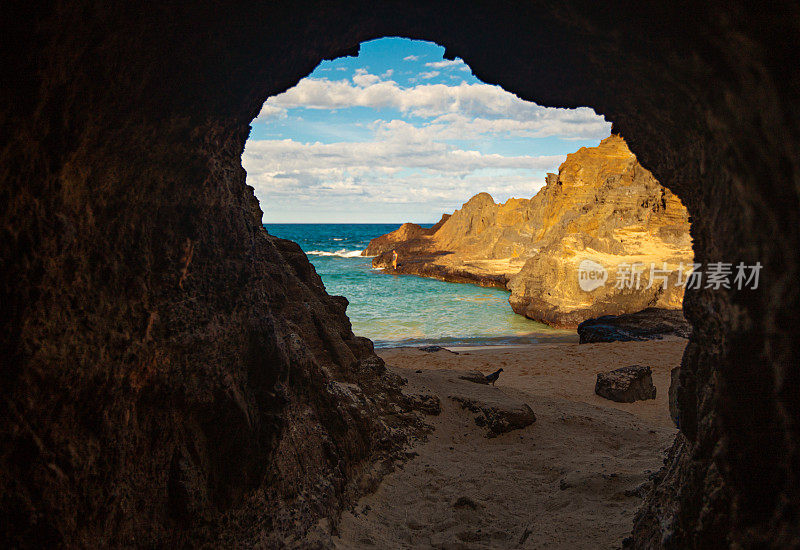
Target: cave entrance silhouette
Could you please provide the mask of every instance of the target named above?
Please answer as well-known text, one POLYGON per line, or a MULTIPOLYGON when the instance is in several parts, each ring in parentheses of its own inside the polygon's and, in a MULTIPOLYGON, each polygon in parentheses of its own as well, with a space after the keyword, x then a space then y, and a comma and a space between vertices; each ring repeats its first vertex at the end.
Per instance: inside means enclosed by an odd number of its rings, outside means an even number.
MULTIPOLYGON (((253 185, 265 215, 265 226, 271 235, 297 242, 306 253, 325 284, 327 293, 344 296, 349 302, 347 313, 355 334, 370 338, 378 347, 445 346, 450 350, 466 354, 458 359, 460 365, 447 368, 462 368, 461 376, 478 370, 488 374, 501 365, 506 367, 500 385, 512 389, 515 395, 522 393, 536 413, 537 424, 531 428, 535 434, 535 442, 524 439, 531 431, 507 434, 519 445, 496 448, 484 436, 485 428, 459 426, 459 437, 445 443, 439 440, 449 437, 457 421, 453 418, 467 416, 484 426, 486 422, 480 413, 456 412, 446 397, 455 391, 473 392, 476 399, 491 396, 479 388, 458 388, 459 381, 452 388, 436 373, 453 355, 441 350, 426 358, 414 357, 427 355, 416 351, 377 350, 393 371, 409 380, 412 388, 424 383, 427 388, 434 387, 442 403, 435 408, 441 413, 427 419, 435 422, 440 436, 435 443, 418 450, 422 454, 381 486, 383 498, 379 501, 367 501, 372 513, 368 518, 366 514, 346 515, 339 529, 345 539, 337 539, 342 546, 354 545, 360 531, 375 532, 368 537, 363 533, 360 538, 373 538, 380 532, 385 538, 374 539, 375 544, 392 546, 389 542, 397 534, 387 535, 382 530, 393 530, 404 525, 402 517, 411 517, 420 525, 406 542, 412 544, 429 536, 447 537, 444 533, 429 533, 423 525, 442 523, 457 495, 449 499, 442 496, 448 491, 466 490, 479 502, 503 501, 489 506, 496 516, 496 523, 513 538, 524 531, 525 525, 519 526, 497 510, 518 509, 517 517, 548 517, 547 523, 562 523, 552 511, 559 507, 553 496, 573 500, 572 514, 595 518, 590 505, 583 509, 581 492, 588 479, 613 479, 620 475, 635 479, 626 481, 634 487, 646 482, 646 473, 661 466, 661 452, 672 440, 674 427, 669 418, 670 369, 680 364, 680 355, 686 345, 642 347, 640 353, 615 347, 614 358, 596 356, 588 373, 581 371, 586 367, 582 352, 566 346, 557 351, 534 350, 517 364, 510 351, 500 352, 503 344, 513 346, 536 340, 530 335, 524 337, 513 334, 513 329, 519 329, 529 322, 528 331, 538 330, 538 341, 546 344, 568 339, 577 341, 575 330, 560 332, 517 315, 516 324, 506 318, 514 315, 508 304, 508 293, 502 300, 507 313, 503 317, 500 308, 484 299, 480 305, 471 300, 473 309, 487 308, 498 316, 498 320, 484 316, 484 325, 474 324, 475 329, 483 329, 485 333, 466 336, 460 332, 465 326, 453 320, 474 322, 475 313, 463 304, 468 293, 478 288, 474 286, 455 285, 429 279, 420 280, 416 277, 361 276, 373 259, 358 256, 359 251, 367 248, 368 241, 397 228, 382 224, 380 229, 374 227, 367 240, 363 238, 364 227, 352 228, 361 239, 356 245, 346 225, 309 226, 308 222, 328 214, 333 209, 323 193, 310 202, 301 183, 303 178, 313 181, 323 181, 331 190, 331 196, 342 212, 356 211, 356 217, 365 209, 371 211, 382 206, 361 203, 373 197, 347 179, 346 167, 363 165, 360 148, 369 147, 373 152, 378 141, 384 141, 398 148, 397 153, 403 161, 420 152, 388 132, 379 136, 358 134, 358 140, 346 134, 346 124, 352 124, 346 109, 352 105, 371 110, 368 115, 359 115, 374 125, 390 123, 379 109, 386 104, 403 104, 393 96, 410 96, 427 91, 430 83, 449 90, 448 81, 417 80, 422 69, 417 69, 404 86, 403 71, 411 69, 411 63, 400 58, 413 53, 409 44, 391 58, 394 63, 375 66, 375 60, 371 53, 359 52, 358 56, 337 64, 337 60, 319 65, 308 77, 286 92, 268 99, 253 126, 255 135, 268 135, 269 139, 251 136, 245 147, 242 163, 248 172, 248 183, 253 185), (617 404, 593 395, 596 372, 590 370, 605 370, 634 364, 648 365, 653 371, 653 380, 658 387, 657 402, 639 403, 645 407, 636 410, 624 409, 641 423, 638 433, 625 427, 625 423, 615 416, 617 404), (542 484, 541 472, 550 469, 555 462, 566 473, 557 492, 547 488, 538 493, 532 489, 542 484), (568 454, 558 447, 561 442, 548 440, 549 430, 543 424, 561 423, 560 438, 569 438, 572 443, 568 454), (541 388, 549 388, 553 397, 564 399, 563 408, 555 415, 547 399, 540 405, 537 393, 547 393, 541 388), (440 457, 451 443, 450 454, 460 457, 458 469, 450 472, 440 457), (473 347, 493 343, 502 345, 494 350, 497 355, 484 364, 478 359, 485 351, 473 347), (491 480, 480 480, 483 472, 491 469, 485 458, 489 453, 505 468, 497 468, 491 480), (489 340, 487 325, 491 323, 502 325, 504 321, 506 331, 489 340), (588 419, 587 434, 578 433, 573 422, 577 418, 588 419), (285 120, 297 120, 303 143, 294 140, 294 131, 285 120), (325 204, 325 210, 308 219, 308 202, 312 205, 325 204), (323 111, 324 115, 313 113, 313 124, 302 120, 308 107, 323 111), (336 188, 339 182, 347 182, 351 205, 346 204, 347 195, 336 188), (615 431, 619 437, 609 446, 603 435, 615 431), (298 180, 296 192, 302 192, 302 199, 285 190, 298 180), (292 214, 305 217, 302 225, 290 224, 292 214), (258 127, 265 112, 267 121, 278 119, 264 129, 258 127), (521 486, 531 487, 524 499, 514 489, 521 486), (637 463, 622 457, 645 456, 649 457, 637 463), (410 485, 417 499, 409 501, 406 491, 410 485), (276 223, 270 218, 277 213, 285 223, 276 223), (426 493, 427 487, 437 487, 432 496, 426 493), (420 509, 422 500, 431 500, 424 510, 420 509), (321 125, 320 134, 316 135, 313 127, 317 124, 321 125), (607 412, 600 416, 594 413, 601 408, 607 412), (625 472, 608 477, 608 471, 625 472), (336 109, 335 115, 327 115, 328 109, 336 109), (420 463, 431 467, 421 472, 420 463), (425 285, 426 291, 417 290, 417 285, 425 285), (446 500, 442 508, 433 503, 446 500), (275 150, 272 159, 266 152, 275 150), (580 408, 590 402, 594 407, 580 408), (505 487, 501 478, 509 478, 505 487), (260 175, 268 174, 266 183, 260 175), (415 359, 420 362, 419 369, 414 364, 415 359), (513 479, 509 475, 509 469, 514 472, 513 479), (373 93, 381 89, 380 97, 373 93), (429 331, 441 330, 429 336, 429 331), (376 514, 381 520, 371 519, 376 514), (548 378, 551 373, 560 374, 548 378), (384 294, 389 299, 382 301, 384 294), (461 290, 451 290, 456 286, 461 290)), ((619 137, 609 137, 610 122, 600 137, 585 146, 597 148, 602 138, 606 145, 605 154, 609 156, 602 168, 593 166, 591 156, 587 155, 578 160, 573 159, 565 171, 566 188, 571 180, 568 175, 576 164, 584 164, 578 170, 588 185, 597 185, 594 201, 613 205, 598 210, 615 221, 625 218, 630 229, 637 224, 631 218, 630 209, 646 215, 652 203, 658 201, 658 193, 652 179, 638 163, 631 167, 632 158, 623 144, 620 151, 619 137), (619 186, 634 185, 627 193, 604 195, 602 191, 613 182, 610 173, 625 181, 619 186), (642 192, 640 201, 624 202, 627 195, 642 192), (605 170, 606 179, 594 176, 594 169, 605 170), (614 165, 615 154, 626 160, 614 165)), ((615 533, 608 537, 617 543, 630 531, 630 519, 623 520, 621 530, 616 521, 615 507, 635 506, 631 500, 622 505, 621 490, 609 483, 609 487, 594 485, 589 499, 606 505, 605 524, 598 518, 594 520, 601 531, 615 533)), ((369 185, 391 194, 397 186, 390 177, 382 178, 377 173, 369 185)), ((374 168, 396 168, 395 158, 378 149, 381 154, 373 154, 374 168)), ((650 292, 642 291, 641 305, 627 308, 631 312, 638 311, 652 304, 660 293, 654 290, 650 292)), ((439 108, 449 115, 474 116, 481 106, 471 106, 473 110, 453 109, 448 106, 439 108)), ((517 404, 516 400, 502 391, 493 395, 505 408, 517 404)), ((564 527, 555 537, 570 537, 570 531, 586 537, 586 529, 572 525, 572 529, 564 527)), ((671 212, 680 206, 669 191, 670 208, 666 206, 665 194, 660 190, 663 211, 671 212)), ((442 62, 432 50, 420 65, 430 67, 442 62)), ((674 253, 652 258, 654 265, 674 261, 677 245, 674 253)), ((433 220, 453 212, 443 208, 427 215, 433 220)), ((564 152, 574 153, 585 144, 572 141, 564 152)), ((474 137, 461 133, 458 138, 473 144, 484 136, 474 137)), ((416 185, 424 192, 427 182, 415 180, 406 184, 405 188, 416 185)), ((671 232, 686 231, 688 227, 683 210, 683 227, 670 226, 671 232)), ((402 116, 391 112, 392 122, 403 122, 402 130, 408 131, 402 116)), ((487 182, 484 187, 474 188, 459 201, 486 190, 487 182)), ((487 531, 487 526, 476 521, 471 527, 472 531, 487 531)), ((536 193, 529 188, 516 195, 529 199, 536 193)), ((376 250, 378 264, 383 270, 389 256, 382 258, 376 250)), ((625 247, 631 246, 631 254, 645 245, 626 242, 625 247)), ((549 166, 546 172, 557 172, 562 159, 549 166)), ((384 254, 391 254, 391 249, 400 247, 404 242, 386 246, 384 254)), ((582 222, 572 219, 569 223, 577 233, 582 222)), ((595 243, 591 248, 610 253, 601 243, 595 243)), ((529 154, 537 155, 536 143, 531 140, 529 154)), ((613 269, 609 285, 614 286, 618 269, 613 269)), ((492 87, 497 96, 506 99, 507 93, 492 87)), ((549 534, 531 537, 542 544, 549 534)), ((435 278, 454 280, 445 271, 435 278)), ((457 59, 451 66, 468 68, 457 59)), ((691 252, 681 259, 691 265, 691 252)), ((395 204, 389 214, 396 216, 399 205, 395 204)), ((600 547, 612 542, 593 540, 600 547)), ((433 109, 433 105, 423 103, 419 108, 433 109)), ((506 226, 512 214, 505 210, 506 226)), ((475 277, 473 284, 488 284, 475 277)), ((444 156, 438 161, 446 166, 448 159, 444 156)), ((490 424, 495 429, 501 429, 498 421, 490 424)), ((460 275, 463 282, 469 282, 468 275, 460 275)), ((470 210, 466 206, 455 218, 470 210)), ((529 187, 532 179, 529 170, 527 175, 529 187)), ((466 232, 465 221, 460 221, 460 226, 466 232)), ((534 103, 516 101, 538 108, 534 103)), ((579 320, 582 311, 572 315, 579 320)), ((559 184, 551 182, 551 191, 559 184)), ((430 152, 426 150, 424 154, 427 161, 430 152)), ((475 224, 484 222, 476 217, 475 224)), ((502 138, 499 132, 492 137, 502 138)), ((600 214, 594 211, 595 221, 600 214)), ((498 287, 507 290, 502 282, 498 287)), ((639 399, 653 399, 654 395, 639 399)), ((497 187, 491 192, 496 197, 497 187)), ((496 250, 497 241, 490 250, 496 250)), ((510 112, 505 117, 514 118, 510 112)), ((402 222, 414 221, 400 218, 402 222)), ((547 198, 543 204, 551 204, 547 198)), ((375 44, 366 44, 368 49, 375 44)), ((664 246, 668 241, 659 241, 664 246)))
MULTIPOLYGON (((629 150, 610 136, 611 124, 589 109, 549 109, 524 101, 500 88, 480 82, 462 60, 443 60, 444 48, 429 42, 390 38, 362 43, 358 56, 325 61, 290 90, 268 99, 255 120, 241 160, 264 213, 263 219, 270 234, 298 242, 315 265, 330 294, 346 296, 353 333, 370 338, 378 345, 513 343, 535 342, 537 335, 548 339, 574 337, 574 332, 561 331, 512 313, 504 278, 523 266, 519 260, 533 244, 523 243, 524 235, 537 229, 522 226, 529 217, 542 217, 528 211, 529 199, 541 191, 567 155, 586 147, 597 147, 602 140, 616 143, 605 151, 609 158, 622 159, 611 169, 596 163, 593 170, 611 173, 628 183, 637 178, 648 204, 658 202, 658 191, 644 170, 628 166, 629 150), (473 282, 487 290, 402 278, 375 277, 368 258, 360 256, 371 240, 411 222, 407 228, 422 229, 413 222, 429 226, 468 203, 476 210, 489 193, 499 209, 495 218, 505 226, 517 222, 518 239, 500 235, 504 242, 490 241, 487 231, 478 243, 508 268, 483 278, 440 274, 444 280, 473 282)), ((593 215, 621 221, 624 213, 608 207, 606 213, 593 215)), ((589 177, 600 193, 608 174, 589 177)), ((625 306, 629 312, 654 304, 654 300, 642 299, 639 306, 625 306)), ((602 197, 594 203, 624 201, 624 197, 602 197)), ((482 228, 481 219, 460 223, 482 228)), ((452 232, 457 214, 442 233, 452 232)), ((640 211, 649 224, 647 206, 640 211)))
POLYGON ((634 527, 632 545, 642 548, 789 547, 800 544, 800 422, 800 297, 798 293, 800 138, 798 51, 797 3, 777 2, 768 10, 746 2, 627 5, 565 0, 557 2, 447 4, 435 2, 266 3, 220 8, 212 3, 181 3, 149 10, 81 2, 41 7, 23 6, 1 23, 10 58, 3 110, 8 145, 3 150, 2 352, 10 364, 3 372, 4 396, 2 477, 4 538, 14 543, 97 541, 112 543, 258 540, 258 533, 308 533, 320 516, 331 515, 353 496, 352 481, 392 441, 371 414, 359 415, 343 405, 350 394, 327 375, 359 380, 369 394, 384 397, 367 344, 344 331, 343 307, 318 289, 296 247, 264 238, 258 205, 245 184, 240 159, 250 124, 266 98, 286 90, 323 60, 354 52, 360 42, 388 35, 433 41, 470 65, 477 77, 541 105, 593 108, 615 124, 643 165, 682 199, 691 214, 696 261, 762 263, 762 285, 754 292, 700 290, 687 293, 683 310, 695 329, 681 363, 681 433, 634 527), (264 518, 300 496, 311 504, 296 509, 295 523, 264 518), (213 518, 200 526, 189 518, 213 518))

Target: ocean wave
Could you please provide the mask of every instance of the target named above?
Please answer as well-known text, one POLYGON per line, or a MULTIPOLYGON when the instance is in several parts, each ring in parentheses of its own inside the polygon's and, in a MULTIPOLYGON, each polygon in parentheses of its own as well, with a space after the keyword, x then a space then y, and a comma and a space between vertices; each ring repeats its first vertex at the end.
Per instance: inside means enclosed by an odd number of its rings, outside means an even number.
POLYGON ((334 252, 312 250, 306 253, 310 255, 323 256, 333 256, 345 258, 350 258, 361 257, 361 250, 351 250, 341 249, 334 252))

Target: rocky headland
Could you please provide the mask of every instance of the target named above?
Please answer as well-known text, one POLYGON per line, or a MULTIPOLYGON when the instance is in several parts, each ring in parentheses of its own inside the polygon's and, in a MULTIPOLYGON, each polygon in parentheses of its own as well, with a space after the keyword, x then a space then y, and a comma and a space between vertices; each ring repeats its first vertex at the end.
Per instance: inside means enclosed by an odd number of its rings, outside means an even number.
POLYGON ((585 320, 601 316, 633 313, 649 307, 680 309, 684 290, 678 283, 682 272, 688 272, 693 259, 688 214, 681 201, 641 166, 620 135, 612 135, 593 148, 583 148, 569 155, 556 174, 547 174, 546 185, 531 199, 512 199, 497 205, 488 193, 479 193, 451 215, 446 215, 430 229, 409 223, 370 242, 363 255, 375 256, 372 264, 389 272, 410 274, 508 289, 511 293, 509 302, 516 313, 554 326, 573 328, 585 320), (579 265, 588 260, 605 278, 605 283, 587 291, 579 283, 579 265))

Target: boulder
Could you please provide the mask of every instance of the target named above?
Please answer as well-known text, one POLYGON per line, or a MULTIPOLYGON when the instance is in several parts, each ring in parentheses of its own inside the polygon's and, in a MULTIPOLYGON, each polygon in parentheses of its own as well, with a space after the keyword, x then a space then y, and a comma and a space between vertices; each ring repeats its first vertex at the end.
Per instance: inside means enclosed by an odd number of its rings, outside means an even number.
POLYGON ((691 326, 680 309, 647 308, 636 313, 617 315, 609 315, 587 320, 579 324, 577 330, 581 344, 588 343, 659 339, 665 336, 676 336, 687 338, 691 335, 691 326))
POLYGON ((640 400, 656 399, 656 389, 653 384, 651 370, 649 366, 632 365, 620 368, 606 373, 598 373, 595 390, 596 394, 612 401, 630 403, 640 400))

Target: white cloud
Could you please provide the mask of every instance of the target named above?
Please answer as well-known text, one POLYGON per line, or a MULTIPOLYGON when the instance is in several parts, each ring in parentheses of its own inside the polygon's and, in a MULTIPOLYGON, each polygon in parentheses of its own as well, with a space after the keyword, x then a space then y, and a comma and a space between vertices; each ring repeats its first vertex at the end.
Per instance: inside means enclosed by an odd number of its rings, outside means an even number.
POLYGON ((403 58, 404 61, 415 61, 419 60, 420 56, 416 55, 410 55, 403 58))
POLYGON ((366 87, 377 83, 381 80, 379 76, 372 74, 368 73, 365 69, 356 69, 355 73, 352 79, 354 84, 360 87, 366 87))
POLYGON ((342 212, 352 211, 352 205, 357 204, 359 209, 373 207, 385 213, 395 205, 418 205, 412 210, 419 219, 437 219, 443 212, 451 212, 470 197, 482 191, 488 191, 498 200, 505 200, 511 196, 531 197, 543 186, 542 171, 554 169, 565 158, 561 156, 536 157, 530 156, 507 157, 457 149, 440 143, 434 143, 415 135, 400 120, 381 140, 355 143, 317 143, 305 144, 290 140, 249 141, 243 157, 243 164, 248 173, 248 182, 262 199, 266 220, 283 209, 290 211, 301 205, 327 205, 342 212))
POLYGON ((359 68, 352 83, 346 80, 304 79, 298 85, 284 93, 271 98, 266 102, 258 118, 262 120, 280 116, 289 109, 301 107, 313 109, 338 109, 356 106, 375 108, 395 108, 406 114, 433 119, 430 124, 441 134, 449 133, 452 137, 504 132, 514 135, 534 137, 559 136, 569 139, 599 139, 609 135, 611 125, 589 108, 561 109, 544 107, 523 100, 499 87, 481 83, 469 84, 463 81, 457 85, 435 84, 422 84, 410 87, 401 87, 396 81, 384 80, 359 68))
POLYGON ((419 74, 419 78, 422 79, 430 79, 435 77, 439 75, 441 73, 438 71, 431 71, 427 72, 423 72, 419 74))
MULTIPOLYGON (((335 110, 351 107, 390 108, 422 120, 379 120, 361 125, 357 132, 324 133, 333 143, 304 143, 292 140, 248 140, 242 159, 248 182, 262 201, 266 219, 274 219, 280 211, 293 212, 299 207, 314 211, 321 209, 348 213, 356 202, 360 212, 368 210, 378 216, 417 216, 416 220, 434 220, 443 212, 450 212, 479 191, 488 191, 498 201, 513 196, 531 198, 543 184, 544 171, 555 171, 565 155, 544 156, 487 154, 452 145, 447 141, 481 140, 488 136, 546 137, 555 135, 563 139, 599 139, 608 136, 611 125, 589 108, 567 109, 546 108, 523 100, 499 87, 481 83, 421 84, 405 87, 390 79, 395 72, 391 69, 378 76, 362 68, 355 70, 352 79, 306 78, 283 94, 268 99, 258 118, 272 121, 296 108, 335 110)), ((460 60, 425 64, 433 69, 452 68, 470 70, 460 60)), ((423 79, 441 74, 437 69, 416 75, 423 79)))
POLYGON ((425 63, 425 66, 428 67, 440 69, 444 68, 460 66, 464 65, 464 63, 460 58, 455 60, 444 60, 435 62, 431 62, 425 63))
POLYGON ((248 174, 248 182, 270 208, 284 200, 286 205, 332 201, 341 202, 369 200, 374 204, 404 204, 423 202, 430 213, 451 211, 471 196, 481 191, 488 191, 498 198, 511 196, 530 197, 542 186, 542 172, 554 170, 564 159, 564 155, 544 156, 507 156, 460 149, 432 139, 432 134, 400 120, 375 123, 375 141, 324 143, 303 143, 288 139, 248 141, 243 157, 243 164, 248 174))
POLYGON ((427 134, 402 121, 393 121, 381 127, 374 141, 357 142, 317 143, 307 144, 288 139, 282 140, 263 140, 249 141, 243 158, 248 172, 255 176, 259 174, 286 174, 307 171, 318 173, 345 170, 361 173, 375 171, 394 172, 404 169, 418 169, 461 176, 477 170, 492 168, 537 171, 552 169, 564 159, 563 155, 547 156, 505 156, 458 149, 444 143, 432 141, 427 134))

